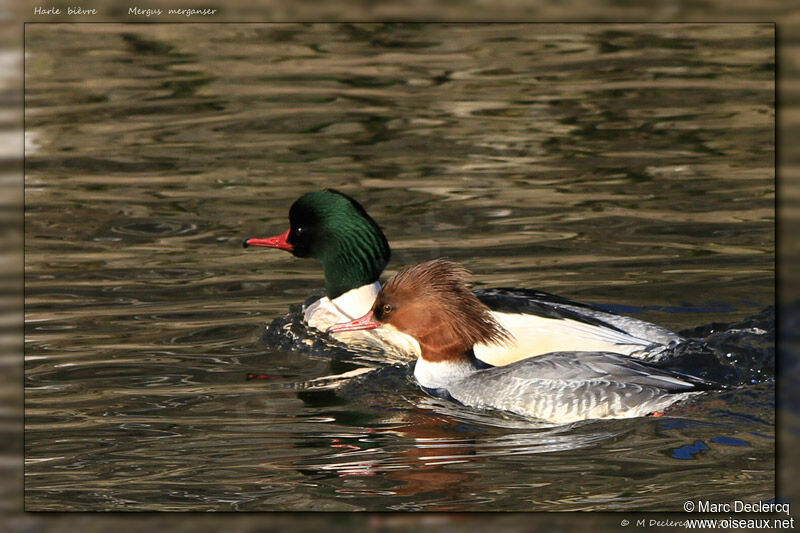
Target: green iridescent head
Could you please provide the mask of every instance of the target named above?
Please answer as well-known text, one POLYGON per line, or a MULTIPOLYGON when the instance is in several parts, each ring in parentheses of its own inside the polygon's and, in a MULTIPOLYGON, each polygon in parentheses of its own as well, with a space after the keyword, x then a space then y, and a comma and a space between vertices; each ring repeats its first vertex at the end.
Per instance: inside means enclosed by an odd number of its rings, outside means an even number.
POLYGON ((380 228, 359 203, 347 195, 332 189, 307 193, 294 202, 289 211, 290 229, 282 235, 268 239, 246 239, 244 245, 264 246, 285 249, 297 257, 312 257, 321 261, 324 269, 327 295, 332 299, 352 289, 377 281, 390 257, 390 247, 380 228))

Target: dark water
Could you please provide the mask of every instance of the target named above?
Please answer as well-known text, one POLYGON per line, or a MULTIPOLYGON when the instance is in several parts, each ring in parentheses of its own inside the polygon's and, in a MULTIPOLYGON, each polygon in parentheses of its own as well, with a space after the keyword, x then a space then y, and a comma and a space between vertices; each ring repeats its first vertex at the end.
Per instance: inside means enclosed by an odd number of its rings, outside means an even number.
POLYGON ((680 510, 685 499, 757 501, 774 497, 774 99, 773 29, 771 25, 156 25, 39 25, 26 27, 26 506, 28 510, 680 510), (320 265, 271 250, 241 250, 241 237, 282 233, 288 208, 301 193, 332 186, 356 196, 383 227, 394 249, 390 272, 407 263, 445 255, 473 269, 480 286, 535 287, 653 321, 697 338, 672 362, 676 368, 721 376, 738 388, 693 399, 663 418, 589 422, 546 429, 519 418, 471 410, 425 396, 410 379, 411 366, 388 365, 344 381, 326 377, 362 369, 361 358, 269 335, 262 342, 267 322, 292 320, 298 305, 323 287, 320 265))

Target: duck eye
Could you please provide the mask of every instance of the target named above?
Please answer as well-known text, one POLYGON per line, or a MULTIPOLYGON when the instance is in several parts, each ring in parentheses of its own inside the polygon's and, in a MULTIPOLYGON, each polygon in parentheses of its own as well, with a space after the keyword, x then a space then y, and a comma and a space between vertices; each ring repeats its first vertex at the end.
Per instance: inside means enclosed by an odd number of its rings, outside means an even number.
POLYGON ((391 305, 389 304, 384 304, 384 305, 382 309, 383 313, 386 314, 390 313, 393 309, 391 305))
POLYGON ((303 227, 298 227, 296 229, 295 227, 295 232, 298 236, 299 235, 304 231, 303 227))

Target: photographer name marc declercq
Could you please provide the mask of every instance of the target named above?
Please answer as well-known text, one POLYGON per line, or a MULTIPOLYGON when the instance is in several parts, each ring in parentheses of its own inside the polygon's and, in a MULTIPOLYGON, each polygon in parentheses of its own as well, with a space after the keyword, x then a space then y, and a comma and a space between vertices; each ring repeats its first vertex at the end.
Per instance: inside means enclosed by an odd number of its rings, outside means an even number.
POLYGON ((683 504, 684 511, 688 512, 709 513, 783 513, 788 516, 790 512, 788 503, 759 502, 749 503, 738 500, 728 503, 716 503, 705 500, 699 500, 695 501, 689 500, 683 504))

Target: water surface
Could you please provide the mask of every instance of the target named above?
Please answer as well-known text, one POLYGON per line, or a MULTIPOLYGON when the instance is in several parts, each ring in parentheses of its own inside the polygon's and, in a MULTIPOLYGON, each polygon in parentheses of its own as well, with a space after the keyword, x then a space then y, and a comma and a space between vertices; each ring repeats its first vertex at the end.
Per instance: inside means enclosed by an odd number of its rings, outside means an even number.
POLYGON ((35 510, 680 510, 685 498, 753 501, 774 498, 774 342, 774 38, 772 25, 215 25, 36 24, 26 26, 26 508, 35 510), (477 287, 531 287, 598 304, 684 332, 716 351, 695 364, 688 349, 674 363, 680 369, 720 367, 736 389, 695 398, 664 418, 589 422, 546 429, 523 419, 471 410, 426 396, 412 381, 410 365, 388 364, 350 380, 319 380, 363 367, 360 357, 264 335, 266 323, 296 319, 299 305, 323 287, 320 265, 273 250, 241 250, 242 237, 283 233, 289 206, 302 192, 332 186, 356 197, 383 228, 394 249, 387 275, 412 262, 446 255, 476 272, 477 287))

